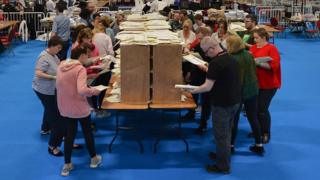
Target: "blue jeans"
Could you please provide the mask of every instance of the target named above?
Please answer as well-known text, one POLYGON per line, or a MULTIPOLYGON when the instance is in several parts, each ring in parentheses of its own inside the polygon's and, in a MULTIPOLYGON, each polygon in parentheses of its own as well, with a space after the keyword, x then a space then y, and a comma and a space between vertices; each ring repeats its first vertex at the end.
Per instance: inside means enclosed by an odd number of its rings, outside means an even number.
POLYGON ((233 121, 237 111, 239 108, 239 104, 235 104, 237 105, 227 106, 229 107, 212 106, 212 112, 213 132, 214 136, 216 145, 216 164, 219 169, 226 170, 230 169, 230 157, 231 151, 230 153, 231 132, 233 121))

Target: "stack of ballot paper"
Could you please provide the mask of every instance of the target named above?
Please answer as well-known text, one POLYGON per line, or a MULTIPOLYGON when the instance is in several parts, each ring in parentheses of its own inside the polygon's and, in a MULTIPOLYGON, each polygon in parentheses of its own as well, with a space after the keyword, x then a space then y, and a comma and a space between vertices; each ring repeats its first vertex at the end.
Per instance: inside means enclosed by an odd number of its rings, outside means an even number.
POLYGON ((189 54, 184 56, 183 55, 183 59, 195 65, 205 65, 208 63, 198 58, 191 54, 189 54))
POLYGON ((268 56, 264 57, 261 57, 255 58, 255 61, 259 62, 257 63, 267 62, 272 60, 272 58, 268 56))
POLYGON ((92 88, 94 88, 100 91, 102 91, 109 88, 108 86, 100 85, 98 86, 92 86, 92 88))
POLYGON ((185 89, 192 90, 198 88, 199 86, 185 85, 180 84, 176 84, 175 87, 176 88, 185 89))

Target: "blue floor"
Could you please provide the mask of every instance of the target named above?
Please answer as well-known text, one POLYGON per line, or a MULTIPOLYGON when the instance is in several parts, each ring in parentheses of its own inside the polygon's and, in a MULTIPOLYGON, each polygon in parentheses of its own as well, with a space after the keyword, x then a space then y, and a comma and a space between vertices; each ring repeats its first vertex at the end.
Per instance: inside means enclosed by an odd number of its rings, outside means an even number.
MULTIPOLYGON (((97 151, 104 156, 102 168, 94 169, 89 168, 89 159, 86 150, 74 151, 73 158, 75 169, 66 179, 140 179, 187 179, 253 179, 286 179, 290 180, 313 179, 320 179, 319 167, 320 139, 320 122, 317 115, 320 109, 320 79, 320 40, 306 40, 298 36, 292 36, 285 39, 276 39, 276 44, 281 52, 283 85, 275 97, 271 106, 272 119, 272 142, 266 146, 266 157, 258 157, 248 151, 248 146, 254 141, 245 137, 250 130, 246 119, 242 117, 237 142, 236 153, 232 158, 232 175, 222 175, 208 174, 204 169, 205 164, 212 163, 208 158, 207 153, 215 149, 210 129, 206 136, 200 137, 192 133, 197 125, 193 122, 183 123, 183 130, 190 145, 190 153, 184 153, 184 143, 174 136, 173 132, 166 132, 172 137, 160 142, 158 154, 152 154, 152 147, 159 123, 159 113, 155 112, 123 113, 121 119, 122 123, 132 123, 139 124, 144 136, 143 141, 145 153, 139 155, 139 148, 131 132, 122 132, 115 143, 112 154, 107 153, 107 146, 113 136, 114 118, 95 119, 99 130, 95 136, 97 151)), ((32 41, 25 44, 19 44, 14 47, 15 57, 8 57, 6 53, 0 56, 0 80, 1 84, 0 93, 1 114, 0 125, 0 180, 38 179, 43 180, 64 179, 59 175, 64 159, 49 156, 47 152, 47 145, 48 137, 39 134, 43 108, 31 88, 31 82, 34 71, 34 66, 37 56, 44 47, 44 42, 32 41)), ((168 125, 175 125, 171 121, 177 115, 173 112, 169 112, 166 116, 168 125)), ((83 144, 80 132, 76 141, 83 144)))

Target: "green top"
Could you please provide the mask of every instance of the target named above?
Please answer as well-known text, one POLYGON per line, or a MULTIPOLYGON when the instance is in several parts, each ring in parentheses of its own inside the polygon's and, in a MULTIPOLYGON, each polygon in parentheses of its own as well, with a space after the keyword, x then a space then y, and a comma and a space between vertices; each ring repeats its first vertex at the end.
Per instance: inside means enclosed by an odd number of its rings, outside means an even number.
POLYGON ((240 70, 240 77, 242 89, 242 100, 246 100, 256 95, 258 95, 258 83, 256 73, 256 67, 255 62, 253 57, 248 51, 244 50, 241 50, 236 53, 233 53, 232 56, 236 59, 239 64, 240 70))

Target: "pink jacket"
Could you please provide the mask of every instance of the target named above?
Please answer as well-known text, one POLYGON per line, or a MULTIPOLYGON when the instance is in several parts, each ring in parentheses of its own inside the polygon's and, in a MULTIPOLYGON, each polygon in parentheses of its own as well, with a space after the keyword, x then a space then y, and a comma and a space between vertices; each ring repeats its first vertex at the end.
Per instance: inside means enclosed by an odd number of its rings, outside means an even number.
POLYGON ((68 62, 64 61, 60 63, 57 72, 56 78, 57 100, 58 106, 60 113, 63 117, 76 118, 81 118, 86 117, 90 115, 90 107, 87 101, 87 97, 90 97, 99 92, 97 89, 91 88, 87 86, 87 77, 86 70, 79 61, 71 60, 68 62))

